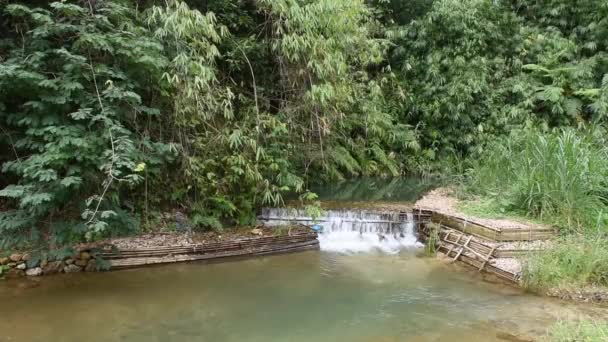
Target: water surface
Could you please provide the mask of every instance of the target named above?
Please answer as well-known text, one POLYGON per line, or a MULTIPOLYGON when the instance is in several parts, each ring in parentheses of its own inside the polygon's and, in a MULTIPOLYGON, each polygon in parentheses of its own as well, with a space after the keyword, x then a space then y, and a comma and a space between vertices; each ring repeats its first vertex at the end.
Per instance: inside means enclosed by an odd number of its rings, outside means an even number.
POLYGON ((243 341, 501 341, 513 334, 535 336, 543 335, 547 327, 559 318, 570 318, 585 314, 605 314, 605 311, 524 294, 507 286, 480 282, 475 273, 464 273, 433 258, 419 258, 411 250, 392 255, 372 253, 349 255, 315 251, 303 253, 271 256, 221 263, 191 263, 104 273, 58 275, 35 280, 27 279, 0 282, 0 341, 243 341))

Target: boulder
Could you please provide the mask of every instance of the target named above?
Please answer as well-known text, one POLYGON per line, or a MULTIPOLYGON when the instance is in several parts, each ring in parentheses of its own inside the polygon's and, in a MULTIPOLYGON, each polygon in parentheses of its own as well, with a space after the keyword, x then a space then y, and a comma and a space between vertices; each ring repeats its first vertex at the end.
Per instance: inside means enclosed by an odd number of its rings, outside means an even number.
POLYGON ((65 260, 65 264, 68 265, 70 265, 74 263, 74 259, 70 258, 69 258, 65 260))
POLYGON ((74 264, 80 267, 82 267, 86 266, 88 262, 87 260, 79 259, 75 261, 74 264))
POLYGON ((90 259, 87 264, 85 268, 85 271, 88 272, 93 272, 97 271, 96 259, 90 259))
POLYGON ((2 257, 4 258, 0 258, 0 265, 5 265, 9 263, 10 261, 11 260, 7 257, 2 257))
POLYGON ((61 261, 53 261, 55 262, 50 262, 45 265, 42 269, 44 274, 51 274, 60 273, 63 269, 63 262, 61 261))
POLYGON ((13 262, 18 262, 22 260, 22 255, 17 253, 16 253, 9 255, 9 259, 13 262))
POLYGON ((65 265, 64 269, 63 269, 65 273, 76 273, 82 271, 82 268, 74 264, 70 264, 66 266, 65 265))
POLYGON ((26 261, 30 260, 31 259, 31 255, 28 253, 26 253, 22 255, 21 260, 26 261))
POLYGON ((16 268, 20 270, 25 270, 27 267, 25 263, 21 263, 17 265, 16 268))
POLYGON ((28 276, 41 276, 43 273, 43 271, 41 267, 35 267, 37 268, 33 268, 26 270, 25 274, 28 276))
POLYGON ((87 261, 89 261, 92 257, 90 253, 88 252, 81 252, 80 255, 80 259, 87 261))

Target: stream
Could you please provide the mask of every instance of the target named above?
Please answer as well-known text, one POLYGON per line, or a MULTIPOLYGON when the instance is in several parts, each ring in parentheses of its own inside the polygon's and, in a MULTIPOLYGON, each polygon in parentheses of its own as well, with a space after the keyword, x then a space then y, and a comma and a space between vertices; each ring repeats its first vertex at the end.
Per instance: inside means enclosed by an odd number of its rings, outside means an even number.
MULTIPOLYGON (((14 279, 0 282, 0 342, 84 341, 175 342, 195 341, 226 342, 257 341, 261 342, 360 341, 386 342, 391 341, 533 341, 542 339, 557 320, 608 317, 608 309, 565 302, 533 295, 503 283, 487 281, 483 275, 464 267, 421 255, 421 246, 416 240, 412 214, 383 215, 367 211, 331 210, 314 222, 322 228, 319 237, 321 250, 219 262, 194 262, 103 273, 77 273, 31 279, 14 279)), ((305 212, 270 209, 263 213, 271 225, 295 220, 305 224, 313 223, 305 212)))
POLYGON ((509 286, 484 282, 477 273, 446 264, 432 258, 419 257, 414 250, 404 250, 392 255, 374 252, 351 254, 317 251, 261 257, 221 263, 188 263, 105 273, 84 273, 0 282, 0 341, 233 341, 496 341, 513 340, 513 335, 539 339, 556 320, 607 314, 604 309, 573 304, 526 294, 509 286))

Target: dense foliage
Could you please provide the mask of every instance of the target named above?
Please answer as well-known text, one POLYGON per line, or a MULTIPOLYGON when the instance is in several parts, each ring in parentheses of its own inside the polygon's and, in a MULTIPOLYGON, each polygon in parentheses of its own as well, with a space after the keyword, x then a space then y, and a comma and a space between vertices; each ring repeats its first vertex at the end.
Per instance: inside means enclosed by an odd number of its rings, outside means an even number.
MULTIPOLYGON (((362 176, 397 176, 407 173, 434 173, 449 160, 478 160, 504 136, 516 136, 523 127, 536 127, 540 133, 571 126, 572 139, 579 139, 574 130, 603 125, 608 108, 607 3, 593 0, 580 1, 573 7, 570 0, 418 0, 414 1, 312 0, 219 0, 199 1, 70 0, 53 2, 0 1, 0 143, 1 182, 0 247, 37 243, 63 244, 155 227, 163 211, 185 211, 193 226, 218 229, 227 224, 251 224, 260 205, 282 205, 284 193, 298 193, 304 201, 316 198, 308 191, 310 183, 362 176)), ((570 185, 540 183, 541 174, 534 174, 542 189, 518 199, 515 187, 510 190, 514 204, 536 213, 571 210, 546 199, 546 194, 570 185)), ((592 177, 595 183, 585 183, 578 195, 599 211, 604 206, 603 180, 589 176, 598 165, 575 165, 581 177, 592 177)), ((571 212, 574 230, 595 218, 571 212)), ((525 169, 513 170, 520 177, 525 169)))

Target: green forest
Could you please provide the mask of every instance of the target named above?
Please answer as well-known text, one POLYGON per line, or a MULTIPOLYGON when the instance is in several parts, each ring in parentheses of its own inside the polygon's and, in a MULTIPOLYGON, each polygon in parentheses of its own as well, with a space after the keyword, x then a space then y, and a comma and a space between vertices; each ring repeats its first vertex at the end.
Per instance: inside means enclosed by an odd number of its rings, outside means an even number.
POLYGON ((439 178, 460 186, 467 195, 483 196, 489 204, 481 210, 527 216, 556 225, 563 232, 564 245, 529 266, 553 264, 553 272, 532 272, 528 284, 542 286, 569 277, 576 281, 608 284, 607 230, 608 158, 605 130, 608 98, 608 1, 591 0, 523 0, 162 0, 1 1, 0 6, 0 139, 0 165, 0 250, 41 244, 50 247, 151 230, 163 212, 176 209, 186 212, 192 224, 201 230, 252 224, 260 206, 282 206, 286 195, 296 193, 304 203, 317 199, 309 185, 367 176, 394 177, 409 175, 439 178))

